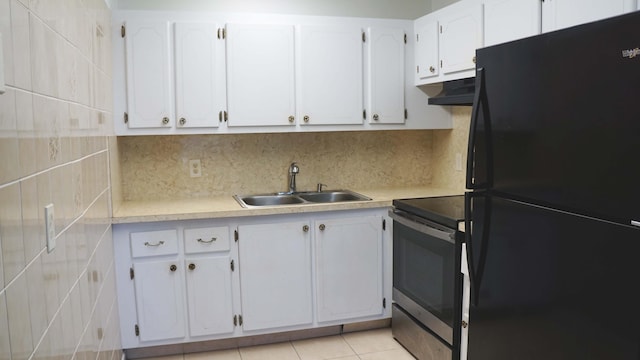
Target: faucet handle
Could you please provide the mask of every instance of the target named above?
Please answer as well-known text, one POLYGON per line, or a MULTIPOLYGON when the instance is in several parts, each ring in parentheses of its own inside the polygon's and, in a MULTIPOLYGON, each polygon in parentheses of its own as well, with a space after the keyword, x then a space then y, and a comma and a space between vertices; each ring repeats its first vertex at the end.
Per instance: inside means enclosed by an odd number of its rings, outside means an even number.
POLYGON ((292 162, 290 165, 289 169, 289 173, 292 174, 298 174, 299 172, 299 168, 296 162, 292 162))
POLYGON ((317 186, 317 192, 322 192, 323 188, 324 187, 328 186, 326 184, 318 183, 317 186))

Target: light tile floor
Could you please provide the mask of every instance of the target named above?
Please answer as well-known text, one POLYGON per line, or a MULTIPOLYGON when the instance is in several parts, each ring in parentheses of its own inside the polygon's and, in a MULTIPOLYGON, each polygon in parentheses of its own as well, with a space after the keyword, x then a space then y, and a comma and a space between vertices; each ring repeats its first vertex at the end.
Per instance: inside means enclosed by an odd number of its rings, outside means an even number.
POLYGON ((414 360, 415 358, 409 353, 392 337, 390 328, 350 333, 340 335, 281 343, 210 352, 161 357, 147 360, 289 360, 327 360, 331 359, 348 360, 414 360))

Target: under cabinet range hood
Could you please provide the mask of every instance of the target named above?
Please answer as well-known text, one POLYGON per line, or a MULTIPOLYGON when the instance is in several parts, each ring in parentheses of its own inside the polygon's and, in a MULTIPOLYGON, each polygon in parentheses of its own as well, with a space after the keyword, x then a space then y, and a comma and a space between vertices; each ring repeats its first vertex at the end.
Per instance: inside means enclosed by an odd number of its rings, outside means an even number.
POLYGON ((468 78, 443 82, 442 93, 428 99, 428 104, 433 105, 455 105, 470 106, 472 105, 475 91, 475 78, 468 78))

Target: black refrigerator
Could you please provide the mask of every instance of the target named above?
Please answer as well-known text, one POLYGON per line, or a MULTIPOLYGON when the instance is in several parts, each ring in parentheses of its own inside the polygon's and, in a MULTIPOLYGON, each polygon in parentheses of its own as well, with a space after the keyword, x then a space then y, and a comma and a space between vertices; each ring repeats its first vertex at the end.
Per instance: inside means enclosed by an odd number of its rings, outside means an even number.
POLYGON ((466 217, 466 242, 471 284, 468 332, 468 360, 640 359, 640 12, 617 17, 478 50, 475 99, 472 113, 467 170, 466 217))

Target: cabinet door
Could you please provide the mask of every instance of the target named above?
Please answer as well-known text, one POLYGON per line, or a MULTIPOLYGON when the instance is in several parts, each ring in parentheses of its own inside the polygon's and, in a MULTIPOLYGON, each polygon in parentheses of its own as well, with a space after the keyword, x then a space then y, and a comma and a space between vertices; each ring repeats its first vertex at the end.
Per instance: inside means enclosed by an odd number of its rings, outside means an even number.
POLYGON ((383 275, 382 258, 382 221, 380 217, 374 216, 367 217, 316 221, 315 231, 317 304, 317 319, 321 322, 355 318, 383 314, 383 287, 382 281, 383 275))
POLYGON ((125 39, 126 59, 128 128, 152 128, 171 127, 173 123, 172 114, 170 85, 171 81, 168 22, 127 22, 125 39))
POLYGON ((227 24, 227 34, 228 120, 228 126, 256 126, 295 125, 294 38, 294 26, 287 25, 227 24))
POLYGON ((360 27, 341 25, 332 26, 300 26, 300 49, 299 82, 300 90, 299 113, 302 118, 302 125, 322 125, 363 124, 363 48, 362 31, 360 27))
POLYGON ((229 256, 194 258, 185 260, 186 274, 187 297, 189 320, 189 336, 197 336, 232 333, 234 329, 233 322, 233 305, 230 264, 231 260, 229 256))
POLYGON ((405 33, 403 29, 370 28, 368 32, 368 46, 369 68, 368 80, 369 88, 369 111, 368 115, 370 123, 389 124, 403 124, 405 119, 405 99, 404 95, 405 85, 405 33))
POLYGON ((182 267, 174 260, 155 261, 134 263, 134 282, 138 323, 140 331, 140 341, 150 341, 183 338, 185 334, 183 278, 182 267))
POLYGON ((420 83, 420 80, 438 76, 440 71, 438 50, 439 44, 439 24, 437 20, 419 21, 417 19, 415 28, 416 34, 416 64, 417 82, 420 83))
POLYGON ((285 223, 246 225, 239 226, 239 256, 241 297, 243 321, 243 330, 247 331, 290 326, 312 323, 311 247, 308 222, 291 222, 285 223))
POLYGON ((543 17, 542 29, 544 32, 556 30, 577 25, 610 17, 633 11, 636 9, 636 0, 548 0, 542 3, 543 13, 543 17))
POLYGON ((440 34, 439 51, 441 62, 441 71, 446 74, 473 69, 475 68, 475 50, 482 46, 482 5, 463 3, 457 3, 464 6, 456 6, 446 13, 440 20, 440 34))
POLYGON ((540 0, 485 0, 484 9, 484 46, 488 46, 506 42, 539 34, 541 31, 541 4, 540 0))
POLYGON ((216 35, 218 27, 214 24, 206 23, 175 23, 175 61, 176 83, 176 115, 178 128, 209 127, 217 127, 219 123, 218 114, 222 107, 222 89, 224 85, 222 61, 223 57, 222 40, 218 40, 216 35))

